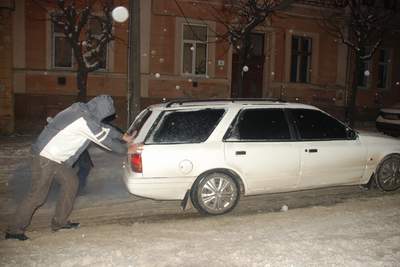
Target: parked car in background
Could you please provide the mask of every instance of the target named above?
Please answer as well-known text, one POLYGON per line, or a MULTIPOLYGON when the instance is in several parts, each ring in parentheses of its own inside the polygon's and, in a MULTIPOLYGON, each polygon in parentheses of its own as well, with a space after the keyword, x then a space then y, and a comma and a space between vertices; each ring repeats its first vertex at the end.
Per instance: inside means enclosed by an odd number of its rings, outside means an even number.
POLYGON ((394 136, 399 136, 400 134, 400 103, 398 103, 393 106, 388 108, 384 108, 380 109, 380 111, 376 120, 376 126, 378 130, 386 134, 394 136))
POLYGON ((129 156, 124 165, 124 181, 129 191, 134 195, 161 200, 181 200, 184 207, 189 198, 197 210, 202 213, 215 215, 225 213, 233 209, 241 196, 317 188, 330 186, 366 184, 373 178, 381 190, 389 191, 398 189, 400 185, 400 141, 377 133, 358 133, 323 111, 313 106, 296 103, 290 103, 268 100, 228 100, 181 100, 151 106, 138 115, 129 130, 138 132, 135 142, 139 143, 138 153, 129 156))

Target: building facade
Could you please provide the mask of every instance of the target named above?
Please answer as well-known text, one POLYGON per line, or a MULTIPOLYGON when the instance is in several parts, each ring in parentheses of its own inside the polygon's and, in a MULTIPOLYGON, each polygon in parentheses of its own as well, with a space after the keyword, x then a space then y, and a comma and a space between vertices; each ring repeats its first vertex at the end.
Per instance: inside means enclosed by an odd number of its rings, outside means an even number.
MULTIPOLYGON (((140 0, 140 38, 141 100, 142 107, 165 99, 182 98, 227 98, 235 95, 237 59, 234 51, 227 41, 221 37, 226 30, 211 5, 220 6, 222 1, 178 0, 140 0)), ((349 85, 349 53, 346 46, 326 32, 321 25, 321 9, 328 8, 318 5, 319 1, 298 1, 292 7, 270 18, 255 29, 252 37, 253 53, 245 72, 245 97, 273 97, 316 105, 342 118, 347 102, 349 85)), ((1 30, 10 32, 2 36, 1 42, 8 40, 6 36, 10 36, 12 48, 0 51, 0 57, 9 57, 0 63, 1 80, 10 73, 11 80, 6 90, 0 88, 1 102, 5 97, 15 100, 14 108, 7 110, 6 105, 1 107, 2 122, 1 128, 13 127, 11 121, 15 121, 17 130, 24 131, 41 128, 45 123, 46 117, 53 115, 76 100, 77 90, 74 60, 70 50, 65 46, 62 33, 48 20, 51 6, 43 7, 35 1, 15 0, 15 10, 10 13, 13 19, 0 17, 6 25, 1 30), (8 123, 5 118, 10 118, 8 123)), ((400 100, 400 34, 398 30, 387 36, 380 49, 369 63, 364 66, 366 72, 360 85, 357 101, 360 119, 374 119, 379 107, 393 104, 400 100)), ((128 23, 115 23, 114 32, 116 39, 108 46, 103 68, 88 75, 88 98, 104 93, 114 96, 120 114, 118 124, 122 127, 126 126, 127 100, 128 32, 128 23)), ((119 3, 127 6, 128 0, 119 3)))
POLYGON ((4 3, 0 3, 0 135, 13 133, 15 129, 14 104, 14 97, 12 87, 12 80, 13 82, 12 73, 13 60, 12 53, 12 37, 13 39, 12 27, 13 23, 12 18, 13 6, 8 2, 4 1, 4 3))

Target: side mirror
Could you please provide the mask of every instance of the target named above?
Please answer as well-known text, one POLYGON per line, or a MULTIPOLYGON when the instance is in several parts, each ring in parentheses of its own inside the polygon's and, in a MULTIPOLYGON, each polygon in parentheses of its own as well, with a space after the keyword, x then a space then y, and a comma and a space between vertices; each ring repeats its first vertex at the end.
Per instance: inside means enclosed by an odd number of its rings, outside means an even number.
POLYGON ((357 132, 350 128, 346 128, 347 136, 347 137, 349 140, 353 140, 357 139, 358 135, 357 132))

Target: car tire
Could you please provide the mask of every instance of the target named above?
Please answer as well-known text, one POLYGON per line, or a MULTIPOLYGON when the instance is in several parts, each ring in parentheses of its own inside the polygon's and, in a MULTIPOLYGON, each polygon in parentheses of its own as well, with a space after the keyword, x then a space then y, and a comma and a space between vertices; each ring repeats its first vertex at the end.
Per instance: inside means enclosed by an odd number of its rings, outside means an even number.
POLYGON ((376 184, 381 190, 386 191, 394 191, 400 188, 400 155, 396 154, 392 154, 387 156, 382 160, 377 169, 375 175, 375 180, 376 184))
POLYGON ((197 179, 192 188, 191 193, 191 197, 193 205, 200 213, 208 215, 220 215, 231 211, 238 203, 240 196, 240 190, 238 182, 231 176, 222 172, 212 172, 197 179))

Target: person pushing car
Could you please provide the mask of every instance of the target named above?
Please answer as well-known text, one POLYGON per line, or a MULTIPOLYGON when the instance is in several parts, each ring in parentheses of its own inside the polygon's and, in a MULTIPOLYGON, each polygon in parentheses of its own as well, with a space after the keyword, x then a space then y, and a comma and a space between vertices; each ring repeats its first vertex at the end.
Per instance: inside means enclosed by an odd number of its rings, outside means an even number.
POLYGON ((121 154, 130 154, 135 152, 136 147, 133 143, 128 148, 127 144, 133 141, 133 135, 124 134, 110 126, 100 122, 105 118, 116 113, 112 97, 107 95, 100 95, 85 103, 75 103, 66 109, 57 114, 43 130, 31 148, 32 160, 32 178, 30 191, 18 206, 14 217, 5 234, 6 239, 28 240, 25 230, 30 223, 35 210, 45 202, 54 178, 60 185, 60 191, 54 215, 51 222, 51 227, 54 232, 62 229, 70 229, 79 227, 79 223, 69 221, 68 218, 72 210, 79 184, 77 174, 72 167, 86 147, 92 142, 108 150, 121 154))

